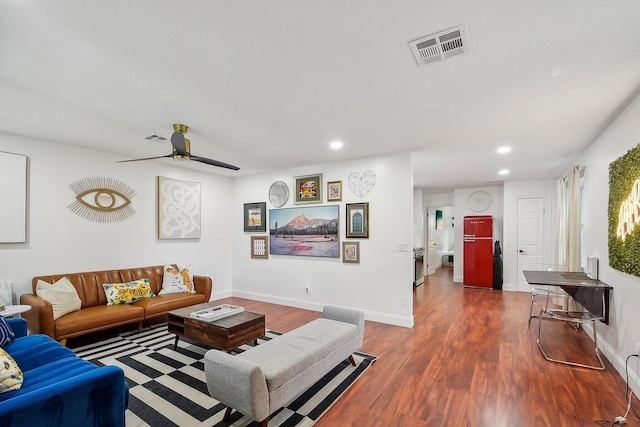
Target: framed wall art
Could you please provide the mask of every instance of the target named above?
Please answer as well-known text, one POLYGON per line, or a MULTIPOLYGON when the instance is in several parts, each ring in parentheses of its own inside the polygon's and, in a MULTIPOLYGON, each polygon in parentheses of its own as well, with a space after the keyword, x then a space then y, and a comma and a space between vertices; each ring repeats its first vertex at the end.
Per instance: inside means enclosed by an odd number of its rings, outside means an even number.
POLYGON ((27 219, 27 156, 23 155, 5 152, 0 152, 0 195, 2 195, 2 208, 0 211, 0 223, 3 225, 0 228, 0 243, 26 243, 27 239, 26 233, 27 219))
POLYGON ((266 202, 262 202, 258 203, 244 203, 244 232, 266 232, 266 202))
POLYGON ((269 214, 270 244, 269 250, 272 255, 286 255, 340 258, 339 237, 339 205, 330 205, 328 206, 304 207, 281 209, 270 209, 269 214))
POLYGON ((294 180, 295 204, 314 203, 322 203, 322 197, 321 193, 322 185, 322 174, 314 174, 316 175, 311 175, 295 177, 294 180))
POLYGON ((360 255, 359 242, 343 242, 343 263, 360 263, 360 255))
POLYGON ((201 207, 200 194, 201 184, 198 182, 184 181, 158 176, 158 239, 193 239, 201 237, 201 207))
POLYGON ((435 229, 438 230, 443 229, 443 212, 440 210, 436 210, 435 217, 435 229))
POLYGON ((358 203, 346 204, 346 219, 347 223, 346 236, 348 238, 369 238, 369 202, 364 203, 358 203))
POLYGON ((269 236, 251 236, 251 258, 264 259, 268 259, 269 249, 269 236))
POLYGON ((332 181, 327 183, 327 202, 339 201, 343 200, 342 199, 342 181, 332 181))

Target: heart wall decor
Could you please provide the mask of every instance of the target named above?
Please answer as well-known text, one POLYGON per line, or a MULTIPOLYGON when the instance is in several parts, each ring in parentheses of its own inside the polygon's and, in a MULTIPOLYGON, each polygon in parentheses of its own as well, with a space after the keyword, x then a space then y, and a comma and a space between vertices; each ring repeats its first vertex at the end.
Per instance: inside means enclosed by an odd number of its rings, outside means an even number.
POLYGON ((375 185, 376 180, 376 176, 374 172, 370 171, 366 171, 361 176, 358 172, 353 172, 349 175, 348 180, 348 185, 351 191, 356 195, 361 198, 365 196, 372 190, 375 185))

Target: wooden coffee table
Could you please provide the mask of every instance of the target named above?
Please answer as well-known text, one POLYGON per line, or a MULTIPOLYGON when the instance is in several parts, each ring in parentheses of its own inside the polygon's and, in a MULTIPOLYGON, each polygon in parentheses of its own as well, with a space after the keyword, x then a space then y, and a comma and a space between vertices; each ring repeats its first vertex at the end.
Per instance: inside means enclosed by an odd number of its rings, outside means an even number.
POLYGON ((220 304, 212 303, 203 303, 168 312, 168 331, 176 335, 174 350, 176 349, 180 337, 184 337, 206 345, 212 347, 224 350, 228 352, 253 340, 257 345, 257 339, 265 335, 265 315, 246 311, 211 322, 207 322, 197 319, 191 318, 190 313, 210 308, 220 304))

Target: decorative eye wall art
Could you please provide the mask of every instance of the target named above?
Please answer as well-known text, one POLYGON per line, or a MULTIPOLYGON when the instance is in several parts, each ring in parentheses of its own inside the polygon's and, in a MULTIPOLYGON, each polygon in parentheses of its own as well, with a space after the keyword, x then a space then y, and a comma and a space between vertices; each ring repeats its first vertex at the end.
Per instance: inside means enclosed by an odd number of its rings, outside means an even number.
POLYGON ((110 223, 124 220, 132 216, 136 212, 131 204, 131 199, 137 194, 134 190, 126 184, 113 178, 103 177, 90 177, 75 181, 69 186, 76 194, 76 200, 67 207, 79 216, 92 221, 104 223, 110 223))

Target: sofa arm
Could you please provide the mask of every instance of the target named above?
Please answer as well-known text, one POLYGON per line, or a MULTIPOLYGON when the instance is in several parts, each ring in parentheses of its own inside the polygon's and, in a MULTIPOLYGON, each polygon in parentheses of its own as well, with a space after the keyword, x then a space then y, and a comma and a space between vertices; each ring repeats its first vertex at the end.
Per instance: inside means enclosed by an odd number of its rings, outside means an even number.
POLYGON ((208 391, 211 396, 225 405, 238 411, 258 421, 262 421, 270 416, 269 403, 269 395, 265 379, 260 367, 252 362, 232 356, 219 350, 210 350, 205 353, 204 362, 204 367, 208 391))
POLYGON ((31 333, 35 334, 40 333, 45 334, 55 339, 53 309, 50 303, 44 299, 32 294, 24 294, 20 296, 20 304, 30 305, 32 307, 29 311, 22 313, 22 318, 26 319, 28 327, 31 333))
POLYGON ((323 310, 323 318, 355 324, 358 328, 358 349, 362 346, 364 335, 364 312, 360 310, 326 305, 323 310))
POLYGON ((27 335, 27 324, 25 319, 21 318, 7 318, 6 321, 8 325, 14 333, 16 338, 23 337, 27 335))
POLYGON ((194 275, 193 277, 195 289, 197 293, 205 294, 205 300, 207 303, 210 299, 212 291, 212 281, 210 277, 206 276, 202 276, 194 275))
POLYGON ((0 414, 2 414, 2 426, 10 427, 54 425, 69 427, 104 426, 125 427, 125 413, 128 403, 128 387, 125 382, 123 370, 114 366, 106 366, 32 391, 12 397, 0 402, 0 414))

